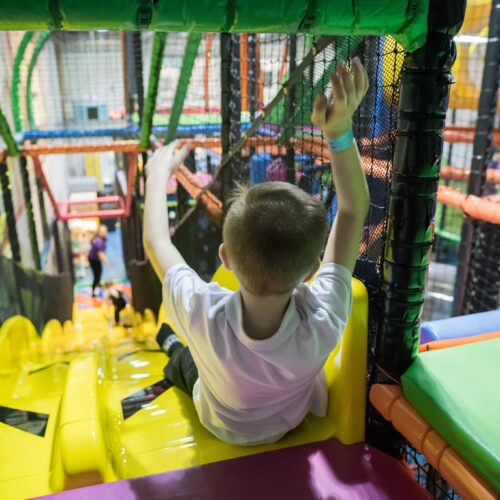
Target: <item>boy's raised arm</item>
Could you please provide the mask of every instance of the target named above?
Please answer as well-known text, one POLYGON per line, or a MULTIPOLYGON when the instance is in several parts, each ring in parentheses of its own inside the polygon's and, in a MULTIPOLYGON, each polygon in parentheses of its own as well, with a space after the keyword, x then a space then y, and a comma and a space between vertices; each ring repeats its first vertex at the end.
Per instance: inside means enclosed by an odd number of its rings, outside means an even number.
POLYGON ((165 200, 165 194, 168 179, 174 174, 190 150, 186 145, 176 153, 178 142, 174 141, 167 146, 158 149, 146 165, 147 180, 144 213, 144 221, 143 240, 145 249, 153 267, 160 280, 164 279, 166 272, 174 265, 185 262, 182 256, 173 244, 170 237, 167 210, 165 200))
POLYGON ((359 59, 355 58, 351 62, 350 69, 346 63, 341 63, 331 78, 333 90, 333 104, 329 105, 324 95, 317 96, 311 119, 315 125, 321 126, 329 143, 333 178, 338 200, 338 210, 329 235, 322 263, 334 262, 341 265, 353 272, 360 244, 362 228, 369 208, 369 196, 368 187, 356 144, 352 137, 351 118, 368 89, 368 76, 359 59))

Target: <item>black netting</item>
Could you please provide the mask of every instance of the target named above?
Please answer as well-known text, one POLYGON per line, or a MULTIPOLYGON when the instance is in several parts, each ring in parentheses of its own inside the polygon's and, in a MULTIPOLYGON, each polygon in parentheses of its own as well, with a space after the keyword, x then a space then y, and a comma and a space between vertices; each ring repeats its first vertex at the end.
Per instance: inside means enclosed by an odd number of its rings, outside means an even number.
POLYGON ((433 500, 460 500, 460 498, 433 467, 429 464, 424 456, 409 445, 405 447, 404 459, 404 463, 416 480, 426 491, 433 500))
POLYGON ((252 184, 271 179, 288 180, 324 202, 331 225, 336 212, 336 194, 332 181, 328 150, 321 130, 311 126, 310 117, 314 100, 318 93, 324 92, 331 97, 329 78, 339 62, 358 56, 367 68, 370 80, 370 88, 364 102, 354 116, 353 125, 370 191, 371 203, 363 234, 355 275, 364 282, 370 292, 370 347, 374 345, 379 315, 378 305, 384 238, 386 232, 388 203, 399 94, 399 76, 405 52, 389 37, 339 37, 330 39, 322 51, 324 39, 304 36, 260 35, 245 42, 239 52, 241 62, 236 66, 237 76, 233 64, 229 69, 231 77, 239 79, 239 85, 232 89, 229 107, 234 114, 234 108, 241 110, 239 124, 244 134, 247 112, 256 117, 258 126, 250 128, 252 133, 239 142, 239 136, 230 137, 229 160, 214 168, 223 182, 242 182, 252 184), (224 175, 227 169, 232 170, 229 176, 224 175), (284 84, 288 92, 281 92, 284 84), (257 52, 261 59, 254 59, 257 52), (281 93, 281 99, 274 98, 281 93))
POLYGON ((71 275, 67 273, 52 275, 47 275, 33 270, 27 269, 7 258, 0 256, 0 275, 2 279, 0 283, 0 324, 8 318, 19 314, 26 317, 32 321, 37 331, 41 332, 46 322, 51 319, 57 319, 63 322, 72 318, 73 296, 73 285, 71 275))
POLYGON ((464 314, 494 310, 500 308, 500 225, 481 221, 475 223, 473 243, 466 291, 464 303, 464 314))
POLYGON ((500 307, 498 291, 499 285, 498 254, 495 249, 498 244, 498 225, 477 221, 468 220, 463 210, 450 203, 450 197, 442 194, 459 193, 493 197, 500 192, 498 180, 500 160, 498 133, 500 122, 500 105, 497 100, 490 108, 478 113, 479 100, 482 93, 492 96, 491 88, 483 89, 483 82, 498 82, 498 61, 484 64, 489 43, 495 45, 495 38, 488 39, 491 10, 491 3, 480 5, 468 5, 465 21, 460 33, 456 39, 457 57, 453 70, 455 84, 451 86, 449 106, 446 122, 440 184, 440 193, 435 219, 435 238, 429 268, 425 302, 422 317, 422 321, 442 319, 461 313, 465 314, 493 309, 500 307), (469 187, 471 165, 478 156, 482 162, 486 181, 480 193, 469 187), (472 225, 472 246, 469 265, 467 252, 469 238, 464 239, 463 223, 472 225), (482 130, 477 134, 477 128, 486 126, 498 131, 491 136, 491 143, 483 138, 489 135, 482 130), (476 135, 479 139, 479 147, 474 151, 476 135), (465 255, 459 255, 462 244, 465 255), (461 265, 464 273, 461 277, 461 265))

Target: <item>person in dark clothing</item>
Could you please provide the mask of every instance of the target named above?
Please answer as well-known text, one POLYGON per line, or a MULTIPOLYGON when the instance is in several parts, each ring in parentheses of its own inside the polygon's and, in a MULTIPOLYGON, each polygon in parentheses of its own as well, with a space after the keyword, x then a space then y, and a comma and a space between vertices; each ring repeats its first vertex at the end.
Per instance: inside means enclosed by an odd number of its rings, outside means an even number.
POLYGON ((114 313, 115 325, 120 325, 120 312, 126 307, 127 303, 127 299, 123 291, 119 287, 119 286, 108 280, 104 285, 106 292, 105 296, 108 301, 111 302, 114 307, 114 313))
POLYGON ((169 363, 165 366, 164 371, 165 380, 172 386, 177 387, 192 397, 194 386, 198 379, 198 370, 188 347, 183 345, 171 327, 163 322, 156 336, 156 340, 159 345, 161 350, 170 358, 169 363))
POLYGON ((95 297, 95 290, 100 284, 102 274, 103 266, 108 264, 105 252, 106 251, 107 227, 103 225, 101 225, 91 241, 91 247, 88 256, 88 261, 93 273, 92 297, 95 297))

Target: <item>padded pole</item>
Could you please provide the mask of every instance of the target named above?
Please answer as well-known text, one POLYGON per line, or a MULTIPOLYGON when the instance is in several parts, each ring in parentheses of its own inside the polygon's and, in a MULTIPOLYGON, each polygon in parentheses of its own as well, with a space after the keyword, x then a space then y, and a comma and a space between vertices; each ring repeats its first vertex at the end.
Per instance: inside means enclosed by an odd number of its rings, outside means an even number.
POLYGON ((11 156, 16 156, 20 153, 16 142, 13 136, 9 125, 5 116, 0 107, 0 135, 5 143, 8 151, 11 156))
POLYGON ((190 81, 195 61, 198 53, 198 49, 202 38, 202 34, 192 32, 188 34, 182 65, 174 99, 168 124, 168 128, 165 142, 168 144, 175 139, 179 122, 190 81))
MULTIPOLYGON (((285 133, 285 143, 287 146, 285 157, 285 162, 287 166, 287 182, 294 184, 295 182, 295 150, 288 137, 293 136, 294 130, 293 121, 291 120, 295 113, 296 105, 296 87, 294 86, 289 89, 285 99, 284 128, 291 123, 291 133, 289 134, 285 133)), ((297 41, 297 36, 293 34, 289 36, 289 57, 288 74, 290 75, 295 71, 296 67, 297 41)))
MULTIPOLYGON (((220 38, 221 50, 221 134, 222 158, 228 157, 235 144, 240 140, 241 136, 240 124, 241 120, 240 64, 240 56, 239 35, 235 35, 227 33, 223 33, 220 38)), ((236 153, 231 155, 222 174, 221 182, 222 188, 222 201, 225 208, 227 208, 227 201, 233 188, 241 162, 239 150, 236 153)))
MULTIPOLYGON (((475 131, 471 166, 467 191, 468 195, 482 196, 488 167, 493 155, 492 138, 497 105, 500 76, 500 0, 494 0, 492 4, 482 80, 475 131)), ((457 275, 454 297, 454 315, 463 315, 470 276, 471 257, 473 245, 476 244, 474 235, 477 224, 472 218, 465 217, 462 224, 461 235, 458 258, 457 275)), ((496 280, 491 276, 491 282, 498 281, 498 276, 496 280)), ((494 272, 494 265, 490 272, 494 272)))
POLYGON ((135 88, 137 95, 137 103, 139 119, 139 124, 142 124, 142 122, 144 111, 144 103, 145 99, 144 92, 143 64, 142 45, 142 40, 140 31, 132 34, 132 44, 134 61, 133 72, 135 84, 135 88))
POLYGON ((26 89, 26 106, 28 118, 28 125, 30 130, 35 129, 35 117, 33 105, 32 80, 34 70, 40 54, 44 46, 52 32, 50 31, 45 31, 40 34, 36 42, 30 61, 27 72, 26 89))
POLYGON ((50 237, 48 222, 45 202, 43 186, 39 178, 36 176, 36 185, 38 201, 42 226, 44 242, 47 241, 50 237))
MULTIPOLYGON (((40 34, 36 42, 28 67, 26 82, 26 106, 28 121, 28 126, 30 130, 35 129, 35 117, 33 103, 32 83, 33 73, 40 54, 47 41, 51 34, 51 30, 40 33, 40 34)), ((43 186, 37 175, 36 182, 37 196, 41 220, 44 242, 50 238, 44 194, 43 190, 43 186)))
POLYGON ((150 137, 156 105, 163 55, 166 43, 167 34, 165 33, 158 32, 154 34, 154 38, 151 59, 150 72, 148 86, 148 92, 144 107, 144 114, 142 118, 140 141, 140 147, 145 149, 149 147, 150 137))
POLYGON ((15 216, 11 190, 11 185, 8 173, 8 168, 6 164, 2 162, 0 165, 0 182, 7 222, 7 227, 13 261, 20 263, 21 261, 21 257, 19 241, 17 232, 15 216))
MULTIPOLYGON (((462 23, 465 9, 465 0, 431 0, 428 39, 423 47, 411 53, 406 53, 401 79, 397 132, 391 181, 388 229, 383 260, 383 280, 381 294, 382 319, 375 345, 375 382, 387 382, 388 378, 399 379, 417 355, 419 342, 419 323, 423 302, 430 252, 432 246, 439 172, 443 143, 442 133, 445 122, 450 85, 453 81, 451 71, 456 55, 453 37, 458 31, 462 23)), ((401 451, 401 441, 389 431, 383 419, 372 410, 369 425, 369 440, 381 448, 397 456, 401 451)))
POLYGON ((252 33, 248 35, 247 51, 248 65, 248 89, 249 111, 250 123, 255 119, 258 104, 257 87, 257 78, 258 78, 256 50, 256 33, 252 33))
POLYGON ((23 119, 20 104, 19 88, 21 77, 21 67, 27 47, 34 35, 34 32, 26 32, 23 37, 18 47, 14 61, 11 88, 11 107, 13 116, 15 132, 20 132, 23 128, 23 119))
POLYGON ((20 170, 23 187, 23 191, 26 211, 28 220, 29 237, 32 257, 34 265, 34 269, 40 271, 41 269, 40 256, 37 237, 31 192, 31 185, 26 156, 20 156, 19 161, 20 170))

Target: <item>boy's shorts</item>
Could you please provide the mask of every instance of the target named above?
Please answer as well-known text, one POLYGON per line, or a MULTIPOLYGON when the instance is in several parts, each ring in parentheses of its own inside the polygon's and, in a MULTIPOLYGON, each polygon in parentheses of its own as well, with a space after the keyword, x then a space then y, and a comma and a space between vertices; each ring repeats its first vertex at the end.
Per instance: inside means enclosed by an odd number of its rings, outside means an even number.
POLYGON ((198 379, 198 370, 195 364, 188 347, 184 346, 176 349, 170 358, 170 359, 164 370, 165 379, 170 383, 185 392, 192 397, 194 385, 198 379))

